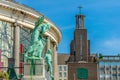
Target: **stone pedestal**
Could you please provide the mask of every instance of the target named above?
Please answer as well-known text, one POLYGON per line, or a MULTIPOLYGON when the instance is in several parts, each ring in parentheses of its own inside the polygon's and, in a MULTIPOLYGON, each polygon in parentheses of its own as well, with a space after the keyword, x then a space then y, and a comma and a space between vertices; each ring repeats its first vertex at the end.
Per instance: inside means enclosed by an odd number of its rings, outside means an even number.
POLYGON ((31 67, 30 62, 26 63, 25 61, 24 66, 24 76, 22 80, 31 80, 31 76, 32 78, 32 80, 52 80, 51 79, 49 75, 46 71, 45 69, 45 65, 44 60, 37 60, 36 62, 35 71, 35 75, 30 76, 32 75, 30 73, 30 69, 31 67), (49 78, 50 79, 48 79, 48 78, 49 78))
MULTIPOLYGON (((32 80, 48 80, 44 77, 36 76, 32 76, 32 80)), ((31 80, 31 76, 24 76, 24 79, 21 80, 31 80)))

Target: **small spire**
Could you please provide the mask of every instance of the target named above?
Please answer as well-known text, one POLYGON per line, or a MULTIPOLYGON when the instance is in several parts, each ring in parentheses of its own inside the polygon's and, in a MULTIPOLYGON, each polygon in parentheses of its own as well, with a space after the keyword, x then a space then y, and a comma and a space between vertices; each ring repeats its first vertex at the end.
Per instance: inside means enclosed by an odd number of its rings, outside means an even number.
POLYGON ((80 6, 78 7, 79 9, 79 14, 81 14, 81 9, 84 7, 80 6))

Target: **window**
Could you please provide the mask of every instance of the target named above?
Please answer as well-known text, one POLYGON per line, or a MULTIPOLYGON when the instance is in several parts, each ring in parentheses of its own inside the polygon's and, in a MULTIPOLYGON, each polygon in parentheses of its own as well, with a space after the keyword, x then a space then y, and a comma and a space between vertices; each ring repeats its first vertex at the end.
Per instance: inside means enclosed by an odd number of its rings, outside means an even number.
POLYGON ((113 74, 112 77, 113 75, 113 80, 117 80, 116 77, 117 79, 117 74, 113 74))
POLYGON ((108 68, 106 68, 106 70, 111 70, 108 68))
POLYGON ((59 77, 62 77, 62 72, 59 72, 59 77))
POLYGON ((110 58, 108 57, 103 57, 103 60, 108 60, 110 58))
MULTIPOLYGON (((14 37, 14 28, 12 24, 7 22, 3 21, 0 20, 0 49, 2 53, 3 57, 2 55, 2 62, 4 63, 1 63, 1 67, 3 66, 2 64, 4 64, 4 68, 5 67, 9 67, 7 66, 11 63, 8 63, 8 59, 6 58, 11 58, 13 55, 13 45, 14 41, 13 43, 14 37)), ((8 70, 6 69, 8 68, 4 69, 4 70, 8 70)))
POLYGON ((120 68, 117 69, 120 71, 120 68))
POLYGON ((109 67, 111 64, 110 62, 106 62, 105 65, 109 67))
POLYGON ((111 75, 114 77, 115 77, 118 75, 116 74, 111 75))
POLYGON ((65 71, 64 73, 64 77, 67 77, 67 73, 65 71))
POLYGON ((120 62, 118 62, 117 65, 120 66, 120 62))
POLYGON ((100 78, 104 78, 105 76, 105 74, 100 74, 100 78))
MULTIPOLYGON (((14 28, 12 24, 7 22, 1 21, 0 22, 0 49, 2 50, 2 54, 3 54, 8 57, 12 57, 13 49, 13 43, 14 33, 13 35, 14 31, 14 28)), ((5 66, 5 65, 4 64, 4 66, 5 66)))
POLYGON ((64 71, 67 71, 67 66, 64 66, 64 71))
POLYGON ((120 60, 119 57, 115 57, 115 60, 120 60))
POLYGON ((79 29, 82 29, 82 20, 83 19, 79 18, 79 29))
POLYGON ((112 66, 116 66, 118 64, 116 62, 112 62, 111 64, 112 66))
POLYGON ((113 68, 111 69, 116 71, 116 68, 113 68))
POLYGON ((114 57, 109 57, 109 60, 114 60, 114 57))
POLYGON ((109 77, 110 79, 110 74, 108 73, 109 74, 105 74, 105 76, 106 80, 110 80, 109 77))
POLYGON ((82 60, 82 35, 80 35, 80 60, 82 60))
POLYGON ((59 71, 62 71, 62 66, 59 66, 59 71))
POLYGON ((20 42, 22 45, 22 46, 23 51, 21 52, 25 52, 28 48, 30 44, 31 40, 31 30, 27 28, 22 27, 21 29, 20 27, 20 42))
POLYGON ((102 71, 105 69, 103 67, 99 69, 102 71))
POLYGON ((99 66, 102 67, 106 64, 103 62, 99 62, 99 66))

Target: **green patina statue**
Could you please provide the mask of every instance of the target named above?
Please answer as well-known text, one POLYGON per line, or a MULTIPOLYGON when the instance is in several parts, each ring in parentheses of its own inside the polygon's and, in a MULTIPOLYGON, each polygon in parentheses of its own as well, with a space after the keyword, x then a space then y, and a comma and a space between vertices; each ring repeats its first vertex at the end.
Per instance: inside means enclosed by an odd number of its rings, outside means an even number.
POLYGON ((31 44, 27 50, 24 54, 25 55, 25 59, 28 61, 29 59, 31 62, 32 68, 30 72, 31 72, 31 74, 35 75, 35 68, 36 60, 41 60, 42 58, 42 52, 47 42, 47 38, 46 38, 43 36, 45 32, 49 30, 50 29, 50 25, 48 24, 43 23, 44 17, 43 15, 41 18, 40 16, 35 24, 35 27, 32 33, 31 38, 31 44))
POLYGON ((35 22, 35 27, 32 33, 31 38, 31 44, 29 48, 27 50, 25 54, 25 58, 28 59, 42 59, 42 53, 43 49, 45 46, 47 42, 47 38, 46 38, 42 35, 47 31, 48 31, 49 28, 50 30, 50 25, 48 24, 43 23, 44 17, 43 16, 39 18, 38 19, 36 23, 35 22))
POLYGON ((53 60, 52 62, 52 50, 50 49, 48 49, 47 53, 46 53, 44 58, 46 61, 48 68, 47 72, 48 70, 50 73, 50 75, 53 79, 51 80, 55 80, 54 79, 52 72, 53 74, 52 64, 53 60))

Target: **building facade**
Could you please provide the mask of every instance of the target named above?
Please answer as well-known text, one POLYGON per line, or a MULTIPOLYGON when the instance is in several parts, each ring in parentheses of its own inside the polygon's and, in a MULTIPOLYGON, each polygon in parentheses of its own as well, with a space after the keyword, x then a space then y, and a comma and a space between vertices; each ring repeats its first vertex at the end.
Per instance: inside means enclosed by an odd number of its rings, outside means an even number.
POLYGON ((103 57, 99 62, 99 80, 120 80, 120 56, 103 56, 103 57))
MULTIPOLYGON (((40 13, 24 5, 18 3, 13 0, 0 0, 0 45, 0 54, 1 64, 0 66, 4 68, 3 69, 5 72, 9 66, 8 62, 9 63, 12 63, 12 60, 9 58, 13 58, 14 63, 15 71, 17 75, 24 75, 24 59, 23 54, 26 50, 30 44, 31 37, 31 33, 34 28, 35 25, 34 25, 36 21, 39 16, 44 16, 40 13)), ((57 49, 58 45, 60 42, 62 36, 60 31, 57 26, 53 23, 46 17, 45 16, 44 22, 45 23, 49 23, 51 27, 49 31, 45 33, 44 37, 48 37, 48 39, 49 39, 45 48, 46 50, 50 48, 52 49, 53 53, 52 55, 53 59, 53 72, 55 79, 56 80, 58 75, 55 73, 58 71, 57 68, 57 49)), ((44 51, 45 53, 45 50, 44 51)))
POLYGON ((67 62, 69 58, 70 55, 69 54, 65 54, 61 53, 63 54, 58 54, 58 72, 57 70, 58 74, 58 80, 68 80, 68 67, 67 62))

